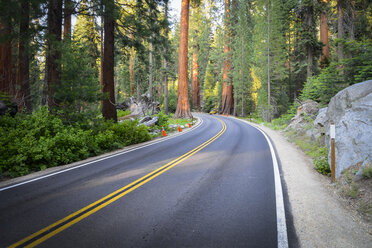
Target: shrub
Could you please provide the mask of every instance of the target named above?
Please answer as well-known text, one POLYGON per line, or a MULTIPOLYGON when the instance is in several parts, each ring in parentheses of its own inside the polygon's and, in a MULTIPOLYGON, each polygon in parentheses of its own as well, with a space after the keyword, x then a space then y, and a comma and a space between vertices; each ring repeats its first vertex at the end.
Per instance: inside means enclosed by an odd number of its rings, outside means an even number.
POLYGON ((68 125, 63 123, 61 117, 56 116, 49 113, 48 109, 45 107, 34 112, 30 115, 17 114, 14 118, 8 115, 0 117, 0 172, 7 176, 14 177, 24 175, 33 171, 42 170, 49 167, 56 166, 73 162, 87 158, 89 156, 124 147, 124 146, 149 140, 151 138, 146 126, 140 125, 136 122, 130 121, 126 121, 122 123, 115 123, 101 119, 96 119, 89 123, 85 121, 82 126, 78 123, 74 125, 68 125))

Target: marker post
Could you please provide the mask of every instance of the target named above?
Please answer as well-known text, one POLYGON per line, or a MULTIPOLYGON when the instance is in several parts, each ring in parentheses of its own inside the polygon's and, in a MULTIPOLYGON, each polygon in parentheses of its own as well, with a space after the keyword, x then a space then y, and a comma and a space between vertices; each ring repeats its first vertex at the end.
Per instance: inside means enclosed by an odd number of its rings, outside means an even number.
POLYGON ((331 122, 330 126, 330 130, 331 146, 331 182, 334 183, 335 181, 335 147, 335 126, 334 122, 331 122))

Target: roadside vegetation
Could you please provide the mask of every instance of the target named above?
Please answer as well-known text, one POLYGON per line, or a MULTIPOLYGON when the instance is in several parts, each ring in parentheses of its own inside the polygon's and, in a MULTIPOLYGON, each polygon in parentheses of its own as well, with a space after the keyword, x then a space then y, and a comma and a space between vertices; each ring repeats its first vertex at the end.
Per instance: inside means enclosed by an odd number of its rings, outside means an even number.
MULTIPOLYGON (((77 121, 72 124, 68 122, 61 115, 55 114, 51 114, 47 107, 43 107, 30 114, 18 114, 12 118, 9 114, 0 118, 0 178, 10 178, 25 175, 35 171, 43 170, 50 167, 67 164, 128 146, 134 144, 150 140, 152 138, 161 134, 161 126, 163 125, 166 130, 171 131, 168 124, 174 124, 187 125, 188 119, 173 119, 169 116, 165 115, 161 112, 158 114, 159 120, 158 124, 150 129, 159 130, 159 133, 153 135, 149 132, 149 128, 144 125, 140 125, 138 120, 127 120, 116 123, 112 121, 106 121, 99 115, 77 121)), ((118 116, 123 116, 129 113, 125 111, 118 111, 118 116)))

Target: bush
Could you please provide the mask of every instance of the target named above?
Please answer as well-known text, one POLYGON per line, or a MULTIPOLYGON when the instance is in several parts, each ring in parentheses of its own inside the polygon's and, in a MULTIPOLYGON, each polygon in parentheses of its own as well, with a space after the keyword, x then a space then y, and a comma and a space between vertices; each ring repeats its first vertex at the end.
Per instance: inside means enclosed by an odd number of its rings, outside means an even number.
POLYGON ((147 128, 142 125, 138 126, 138 122, 126 121, 122 123, 115 123, 101 119, 96 119, 88 126, 87 121, 82 125, 77 124, 73 125, 67 125, 63 123, 60 117, 50 114, 47 108, 45 107, 34 112, 30 115, 24 115, 18 114, 14 118, 8 115, 0 117, 0 172, 7 176, 14 177, 24 175, 34 171, 42 170, 51 167, 66 164, 84 159, 89 156, 124 147, 124 146, 149 140, 151 138, 147 128))

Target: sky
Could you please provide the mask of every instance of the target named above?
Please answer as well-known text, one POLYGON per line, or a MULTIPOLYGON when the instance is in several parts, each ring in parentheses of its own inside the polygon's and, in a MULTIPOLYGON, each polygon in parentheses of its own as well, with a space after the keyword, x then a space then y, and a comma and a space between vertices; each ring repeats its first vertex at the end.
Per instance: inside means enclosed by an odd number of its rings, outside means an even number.
POLYGON ((170 0, 170 5, 169 5, 171 9, 170 12, 172 16, 175 16, 179 17, 180 16, 181 6, 181 1, 183 0, 170 0))

